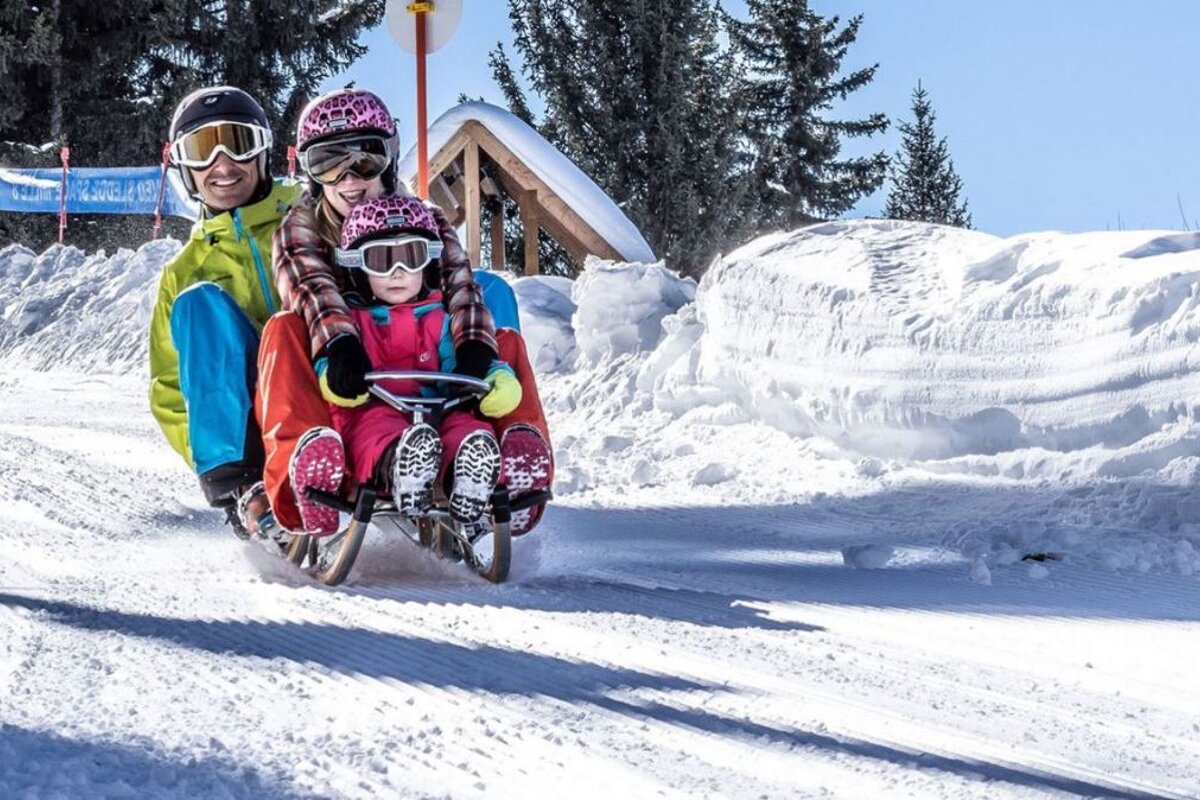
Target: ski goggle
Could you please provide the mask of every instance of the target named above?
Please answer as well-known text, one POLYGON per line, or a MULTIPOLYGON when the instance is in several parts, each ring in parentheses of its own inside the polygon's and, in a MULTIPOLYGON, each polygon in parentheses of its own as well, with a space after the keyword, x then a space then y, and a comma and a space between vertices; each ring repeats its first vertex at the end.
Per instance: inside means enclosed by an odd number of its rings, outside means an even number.
POLYGON ((430 262, 441 257, 443 250, 443 243, 418 236, 408 236, 392 239, 385 239, 368 242, 354 249, 335 249, 335 262, 342 267, 361 270, 369 275, 380 277, 389 277, 398 270, 412 274, 421 273, 430 262))
POLYGON ((300 165, 306 174, 320 184, 331 185, 337 184, 348 171, 364 179, 369 180, 382 175, 393 159, 392 146, 388 140, 377 136, 364 136, 345 140, 313 144, 299 154, 300 165))
POLYGON ((247 162, 270 148, 272 141, 271 131, 261 126, 238 122, 225 121, 209 123, 179 136, 171 145, 171 155, 176 164, 195 169, 208 168, 222 151, 236 162, 247 162))

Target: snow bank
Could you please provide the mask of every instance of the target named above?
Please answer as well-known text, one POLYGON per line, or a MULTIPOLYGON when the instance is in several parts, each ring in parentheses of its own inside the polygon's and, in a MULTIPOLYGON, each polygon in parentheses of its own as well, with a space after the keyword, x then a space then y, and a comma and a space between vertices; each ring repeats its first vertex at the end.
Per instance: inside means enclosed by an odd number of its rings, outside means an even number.
MULTIPOLYGON (((816 504, 838 518, 866 521, 845 527, 844 563, 870 566, 859 554, 882 553, 900 543, 948 548, 973 560, 977 576, 1033 553, 1063 554, 1115 568, 1200 573, 1200 381, 1198 374, 1200 235, 1164 232, 1038 234, 1002 239, 975 232, 910 223, 839 222, 762 238, 721 259, 698 285, 658 265, 589 260, 579 281, 537 276, 512 280, 559 455, 557 493, 604 503, 816 504)), ((39 256, 16 245, 0 251, 0 358, 7 364, 122 372, 144 368, 146 328, 157 273, 179 244, 158 241, 108 257, 55 246, 39 256)))
MULTIPOLYGON (((697 287, 659 265, 621 264, 592 259, 570 294, 575 308, 568 327, 562 290, 539 278, 516 281, 533 339, 556 353, 550 360, 558 369, 577 345, 581 370, 627 354, 644 354, 636 383, 660 409, 676 415, 713 403, 733 402, 750 417, 795 434, 824 436, 859 456, 927 460, 999 453, 1035 447, 1058 452, 1130 445, 1174 422, 1200 417, 1200 357, 1196 283, 1200 273, 1200 236, 1151 233, 1039 234, 1004 240, 977 232, 908 223, 863 221, 828 224, 759 240, 723 258, 697 287)), ((1136 462, 1107 468, 1128 473, 1154 465, 1136 462)))
POLYGON ((752 244, 729 256, 707 275, 698 298, 698 316, 705 329, 694 376, 698 385, 720 385, 765 418, 795 431, 820 433, 868 455, 928 458, 1038 447, 1061 451, 1136 441, 1176 419, 1193 416, 1200 385, 1200 352, 1193 345, 1200 333, 1195 287, 1200 259, 1176 237, 1146 232, 1073 235, 1039 234, 1004 240, 970 231, 893 222, 858 222, 825 225, 752 244))
POLYGON ((90 256, 74 247, 55 245, 38 255, 20 245, 9 245, 0 251, 0 357, 6 362, 36 369, 61 368, 122 373, 146 367, 149 318, 162 265, 180 249, 179 241, 159 240, 144 244, 136 251, 122 249, 110 257, 103 250, 90 256))
MULTIPOLYGON (((1192 498, 1200 476, 1200 359, 1196 280, 1200 277, 1200 235, 1165 232, 1045 233, 1002 239, 976 232, 910 223, 859 221, 834 223, 760 239, 723 258, 694 289, 658 266, 592 262, 571 295, 576 307, 568 328, 561 310, 541 323, 561 330, 543 339, 577 343, 574 372, 557 362, 566 379, 550 387, 553 408, 561 414, 563 491, 589 491, 611 484, 663 493, 671 485, 688 486, 724 502, 795 501, 824 494, 854 496, 918 482, 974 486, 981 498, 922 522, 932 541, 991 563, 1010 563, 1031 552, 1073 553, 1118 568, 1200 571, 1200 502, 1192 498)), ((885 512, 874 533, 899 530, 885 512)))

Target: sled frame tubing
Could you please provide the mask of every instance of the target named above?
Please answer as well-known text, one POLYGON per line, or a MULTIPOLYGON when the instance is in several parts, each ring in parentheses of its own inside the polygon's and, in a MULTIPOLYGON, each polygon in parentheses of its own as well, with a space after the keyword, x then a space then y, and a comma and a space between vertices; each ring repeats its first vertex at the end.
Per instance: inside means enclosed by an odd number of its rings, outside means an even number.
MULTIPOLYGON (((337 494, 311 488, 306 490, 307 499, 351 516, 349 526, 324 541, 324 549, 315 537, 308 537, 303 553, 297 553, 300 563, 308 559, 321 581, 331 586, 341 583, 349 574, 373 517, 387 515, 407 537, 445 557, 452 552, 451 543, 456 541, 464 559, 474 572, 495 583, 507 578, 511 556, 511 535, 509 527, 512 512, 547 502, 552 498, 549 491, 535 492, 511 504, 505 484, 496 486, 490 499, 491 512, 487 517, 494 538, 492 563, 485 567, 472 542, 464 532, 467 528, 456 523, 445 509, 435 508, 410 516, 377 501, 388 495, 372 482, 360 485, 353 503, 344 502, 337 494)), ((423 423, 427 415, 435 425, 443 413, 452 408, 479 399, 492 389, 487 381, 450 373, 419 371, 381 371, 366 373, 370 393, 395 409, 412 414, 414 424, 423 423), (443 383, 465 391, 453 397, 397 396, 378 383, 385 380, 415 381, 423 383, 443 383)))
POLYGON ((549 490, 532 493, 510 504, 507 487, 501 484, 494 489, 490 502, 490 512, 483 520, 491 530, 492 559, 486 563, 479 555, 487 550, 480 550, 475 546, 485 535, 468 538, 468 527, 456 522, 445 509, 436 508, 414 515, 403 514, 388 503, 377 505, 382 497, 373 484, 360 485, 354 504, 342 501, 337 495, 310 488, 306 495, 313 501, 350 514, 353 518, 345 529, 323 541, 326 549, 321 550, 317 539, 310 536, 299 565, 308 560, 320 580, 328 585, 339 585, 349 574, 373 518, 386 518, 408 539, 443 558, 454 558, 454 544, 469 569, 489 581, 499 583, 507 578, 511 562, 511 541, 510 522, 512 512, 547 502, 551 497, 549 490))

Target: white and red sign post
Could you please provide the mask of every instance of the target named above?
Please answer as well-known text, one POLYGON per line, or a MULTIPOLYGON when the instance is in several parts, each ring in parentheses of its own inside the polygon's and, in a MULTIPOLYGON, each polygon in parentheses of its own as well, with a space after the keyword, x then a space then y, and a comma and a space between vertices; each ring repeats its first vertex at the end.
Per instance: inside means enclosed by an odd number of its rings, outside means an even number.
POLYGON ((451 39, 461 19, 461 0, 421 0, 415 3, 402 0, 388 0, 385 13, 385 19, 389 32, 405 51, 416 55, 416 104, 418 171, 416 191, 421 199, 428 199, 428 140, 426 57, 439 49, 451 39))
POLYGON ((70 154, 70 148, 63 142, 60 151, 60 159, 62 167, 62 175, 60 189, 59 231, 58 240, 59 244, 63 244, 65 240, 65 233, 67 226, 67 195, 70 154))

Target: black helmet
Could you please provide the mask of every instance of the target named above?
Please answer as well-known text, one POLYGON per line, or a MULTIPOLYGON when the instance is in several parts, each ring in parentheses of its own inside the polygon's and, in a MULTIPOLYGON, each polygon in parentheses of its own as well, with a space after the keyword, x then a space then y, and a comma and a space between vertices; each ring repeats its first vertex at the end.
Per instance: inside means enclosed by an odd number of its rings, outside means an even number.
POLYGON ((222 121, 242 122, 257 125, 269 129, 270 125, 263 109, 251 96, 242 90, 228 86, 217 86, 196 90, 183 99, 175 110, 170 127, 170 136, 173 141, 179 135, 211 122, 222 121))
MULTIPOLYGON (((259 103, 245 91, 232 86, 218 86, 198 89, 185 97, 176 108, 171 121, 169 135, 172 143, 181 135, 213 122, 237 122, 259 126, 270 132, 270 125, 265 112, 259 103)), ((269 149, 257 158, 259 185, 254 197, 259 200, 269 192, 271 180, 270 153, 269 149)), ((188 168, 176 164, 185 186, 193 196, 198 196, 198 191, 188 168)))

